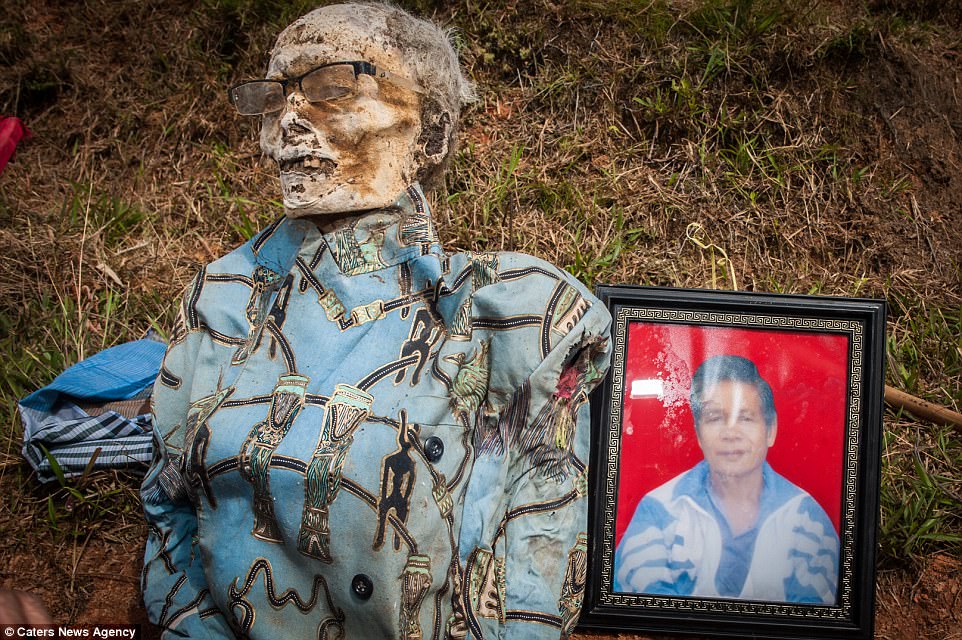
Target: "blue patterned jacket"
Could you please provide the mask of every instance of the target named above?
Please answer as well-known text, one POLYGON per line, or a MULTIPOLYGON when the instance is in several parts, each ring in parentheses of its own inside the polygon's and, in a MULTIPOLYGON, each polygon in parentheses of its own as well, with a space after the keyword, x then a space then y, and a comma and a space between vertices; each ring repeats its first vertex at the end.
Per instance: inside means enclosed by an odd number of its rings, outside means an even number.
POLYGON ((154 393, 156 457, 141 491, 150 532, 142 584, 149 615, 170 637, 331 638, 543 638, 567 636, 579 612, 586 572, 587 395, 607 370, 609 313, 580 283, 542 260, 514 253, 443 254, 423 194, 415 184, 391 208, 366 214, 350 228, 324 235, 310 222, 282 217, 242 247, 202 269, 184 295, 175 329, 154 393))

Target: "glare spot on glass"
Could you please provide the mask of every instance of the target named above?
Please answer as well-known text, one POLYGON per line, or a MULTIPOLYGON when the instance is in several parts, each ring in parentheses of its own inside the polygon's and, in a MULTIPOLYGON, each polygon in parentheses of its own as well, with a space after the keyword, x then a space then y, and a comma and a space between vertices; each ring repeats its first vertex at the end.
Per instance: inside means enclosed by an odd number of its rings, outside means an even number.
POLYGON ((662 398, 664 390, 664 384, 662 380, 658 379, 636 379, 631 382, 630 395, 630 399, 655 398, 662 398))

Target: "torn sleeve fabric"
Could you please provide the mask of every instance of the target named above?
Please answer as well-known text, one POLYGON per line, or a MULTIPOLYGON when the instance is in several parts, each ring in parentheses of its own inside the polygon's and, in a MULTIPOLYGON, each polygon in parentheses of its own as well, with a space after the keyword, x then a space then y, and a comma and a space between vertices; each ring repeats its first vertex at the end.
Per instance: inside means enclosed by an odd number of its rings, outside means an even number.
POLYGON ((172 343, 158 377, 154 399, 158 450, 142 491, 150 532, 144 576, 145 599, 151 616, 172 637, 244 637, 539 638, 566 637, 578 619, 586 570, 586 499, 589 426, 587 397, 607 370, 610 314, 579 282, 544 261, 514 253, 443 254, 423 194, 415 184, 392 207, 365 215, 350 228, 323 235, 309 221, 280 219, 245 245, 204 269, 186 292, 172 343))

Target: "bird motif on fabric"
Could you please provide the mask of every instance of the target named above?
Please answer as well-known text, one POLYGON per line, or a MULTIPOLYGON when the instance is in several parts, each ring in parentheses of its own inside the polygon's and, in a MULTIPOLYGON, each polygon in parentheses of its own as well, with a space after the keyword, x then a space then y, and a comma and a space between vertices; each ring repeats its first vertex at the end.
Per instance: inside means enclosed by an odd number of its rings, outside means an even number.
POLYGON ((456 414, 469 415, 477 411, 483 402, 487 392, 490 368, 489 363, 490 342, 485 340, 470 358, 466 358, 464 353, 459 353, 444 357, 444 360, 458 365, 458 370, 452 382, 450 390, 452 411, 456 414))
POLYGON ((211 394, 194 401, 188 410, 185 433, 183 455, 181 461, 181 474, 188 484, 190 494, 193 499, 196 509, 200 507, 199 492, 203 494, 212 508, 216 508, 217 502, 210 486, 210 479, 206 466, 206 454, 211 434, 207 421, 225 399, 235 391, 233 387, 221 388, 221 381, 219 377, 216 390, 211 394))

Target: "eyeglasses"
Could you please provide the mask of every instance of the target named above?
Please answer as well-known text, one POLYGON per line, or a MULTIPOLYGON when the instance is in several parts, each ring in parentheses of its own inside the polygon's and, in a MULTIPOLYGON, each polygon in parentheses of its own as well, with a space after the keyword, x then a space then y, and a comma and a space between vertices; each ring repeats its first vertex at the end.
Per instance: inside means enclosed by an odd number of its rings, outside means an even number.
POLYGON ((294 85, 309 102, 331 101, 351 97, 357 93, 359 75, 363 74, 386 80, 417 93, 423 93, 422 89, 412 81, 378 68, 369 62, 360 61, 330 63, 315 67, 299 77, 275 80, 265 79, 246 81, 233 85, 228 92, 229 99, 241 115, 258 115, 276 112, 284 108, 289 86, 294 85))

